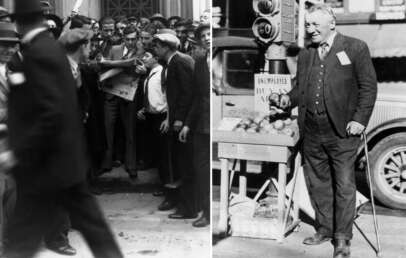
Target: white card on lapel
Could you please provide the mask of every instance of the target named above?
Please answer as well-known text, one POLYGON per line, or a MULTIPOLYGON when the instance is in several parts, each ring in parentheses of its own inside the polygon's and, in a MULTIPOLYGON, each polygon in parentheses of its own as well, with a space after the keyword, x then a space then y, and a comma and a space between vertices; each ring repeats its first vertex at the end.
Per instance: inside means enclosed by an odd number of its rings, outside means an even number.
POLYGON ((339 52, 336 54, 339 60, 341 65, 347 65, 351 64, 351 62, 349 58, 345 52, 346 51, 342 51, 340 52, 339 52))

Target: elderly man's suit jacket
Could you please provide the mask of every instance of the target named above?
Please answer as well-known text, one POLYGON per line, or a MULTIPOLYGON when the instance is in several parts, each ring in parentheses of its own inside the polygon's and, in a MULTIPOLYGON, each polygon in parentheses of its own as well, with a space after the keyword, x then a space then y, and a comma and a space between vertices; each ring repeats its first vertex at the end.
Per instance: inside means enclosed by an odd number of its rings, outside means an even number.
MULTIPOLYGON (((337 33, 336 36, 325 61, 326 68, 324 79, 324 88, 325 104, 327 112, 333 123, 336 130, 341 137, 346 137, 346 125, 351 121, 356 121, 367 127, 375 102, 377 93, 377 84, 376 75, 367 45, 363 41, 337 33), (351 63, 344 65, 340 63, 337 53, 344 52, 348 57, 351 63)), ((304 132, 305 115, 307 110, 306 99, 309 98, 308 93, 308 82, 311 69, 315 58, 318 54, 317 47, 311 46, 300 51, 298 59, 297 84, 289 94, 293 105, 299 107, 299 115, 298 120, 301 136, 304 132)))
POLYGON ((170 125, 172 125, 174 121, 178 120, 179 121, 185 122, 188 113, 190 109, 192 104, 193 94, 193 80, 194 60, 189 56, 182 53, 177 52, 173 57, 167 68, 167 73, 166 80, 164 80, 164 88, 166 89, 169 114, 170 125))
POLYGON ((23 59, 18 71, 19 77, 25 79, 14 82, 10 79, 10 90, 8 106, 9 115, 8 120, 10 148, 15 154, 18 164, 11 171, 22 190, 29 192, 39 192, 63 189, 84 182, 86 177, 86 164, 83 126, 80 120, 77 96, 77 88, 65 52, 49 33, 45 31, 35 36, 29 43, 22 46, 22 53, 23 59))

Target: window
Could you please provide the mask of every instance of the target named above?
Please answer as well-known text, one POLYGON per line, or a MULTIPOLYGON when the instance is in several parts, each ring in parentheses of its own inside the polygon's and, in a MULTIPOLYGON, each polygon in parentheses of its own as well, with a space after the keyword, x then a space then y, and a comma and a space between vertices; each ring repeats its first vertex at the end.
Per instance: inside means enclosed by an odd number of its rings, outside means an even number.
POLYGON ((159 12, 159 0, 103 0, 103 12, 105 16, 110 16, 115 17, 121 15, 129 15, 137 17, 150 17, 155 13, 159 12))

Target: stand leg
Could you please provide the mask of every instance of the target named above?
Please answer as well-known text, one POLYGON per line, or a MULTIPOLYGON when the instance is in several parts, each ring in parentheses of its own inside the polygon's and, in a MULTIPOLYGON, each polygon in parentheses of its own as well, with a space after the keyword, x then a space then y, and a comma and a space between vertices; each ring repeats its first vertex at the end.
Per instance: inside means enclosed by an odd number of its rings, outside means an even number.
POLYGON ((240 160, 240 168, 239 185, 239 194, 242 196, 246 196, 247 192, 247 176, 246 178, 247 170, 247 161, 245 160, 240 160))
POLYGON ((220 214, 219 218, 218 227, 219 232, 222 236, 227 234, 228 222, 228 217, 229 195, 229 175, 228 160, 226 159, 220 159, 221 163, 221 169, 220 202, 220 214))
POLYGON ((280 227, 280 232, 277 239, 278 242, 283 242, 285 230, 283 225, 284 224, 283 219, 284 221, 285 208, 286 188, 287 165, 287 164, 283 163, 279 163, 278 168, 278 183, 279 187, 278 192, 278 224, 280 227))

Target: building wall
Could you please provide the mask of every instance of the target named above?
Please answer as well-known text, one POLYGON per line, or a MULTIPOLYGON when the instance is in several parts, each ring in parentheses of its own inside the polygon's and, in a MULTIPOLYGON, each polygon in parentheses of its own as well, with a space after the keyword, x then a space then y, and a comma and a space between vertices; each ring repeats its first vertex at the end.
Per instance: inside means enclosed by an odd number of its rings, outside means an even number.
MULTIPOLYGON (((159 11, 166 17, 174 16, 175 15, 196 20, 198 20, 202 12, 210 7, 211 0, 159 0, 159 11)), ((102 0, 83 0, 83 3, 79 11, 81 14, 97 19, 101 18, 103 10, 102 4, 102 0)), ((67 17, 71 12, 76 0, 50 0, 50 3, 54 5, 55 12, 58 16, 63 17, 67 17)), ((10 10, 12 10, 14 0, 0 0, 0 5, 3 1, 4 6, 10 10)))

